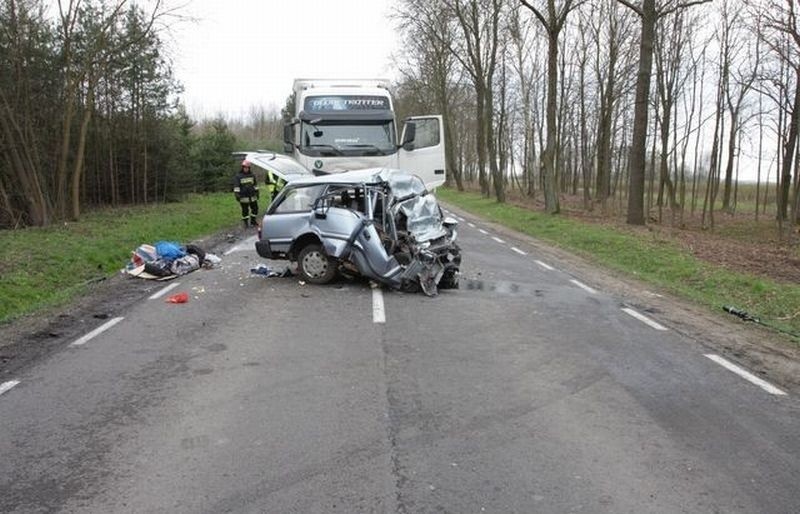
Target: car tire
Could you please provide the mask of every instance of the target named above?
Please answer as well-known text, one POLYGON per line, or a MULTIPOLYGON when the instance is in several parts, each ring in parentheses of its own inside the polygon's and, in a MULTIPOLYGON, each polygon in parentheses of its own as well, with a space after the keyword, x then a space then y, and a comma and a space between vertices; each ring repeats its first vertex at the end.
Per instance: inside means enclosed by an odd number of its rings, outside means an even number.
POLYGON ((306 281, 313 284, 326 284, 333 280, 336 275, 337 268, 336 261, 328 256, 320 244, 309 244, 302 248, 298 255, 297 261, 298 265, 298 271, 302 278, 306 281))

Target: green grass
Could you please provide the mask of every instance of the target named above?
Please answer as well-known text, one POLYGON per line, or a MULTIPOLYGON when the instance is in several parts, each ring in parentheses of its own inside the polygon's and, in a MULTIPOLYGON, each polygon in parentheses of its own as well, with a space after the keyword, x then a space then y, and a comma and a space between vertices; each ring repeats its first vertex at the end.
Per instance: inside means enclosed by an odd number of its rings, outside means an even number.
POLYGON ((85 214, 79 222, 48 227, 0 231, 0 324, 45 307, 65 302, 82 292, 88 282, 117 273, 129 260, 131 251, 141 244, 165 240, 179 241, 183 243, 237 224, 240 216, 239 208, 230 193, 207 195, 191 195, 184 202, 146 206, 97 210, 85 214))
POLYGON ((587 223, 557 215, 553 216, 508 204, 502 204, 474 193, 462 193, 449 189, 442 188, 437 191, 438 198, 492 221, 571 251, 609 268, 625 273, 720 312, 723 305, 732 305, 745 310, 782 329, 800 333, 800 315, 790 318, 800 311, 800 286, 780 283, 765 278, 734 272, 697 259, 674 243, 656 238, 652 235, 629 233, 615 228, 587 223))

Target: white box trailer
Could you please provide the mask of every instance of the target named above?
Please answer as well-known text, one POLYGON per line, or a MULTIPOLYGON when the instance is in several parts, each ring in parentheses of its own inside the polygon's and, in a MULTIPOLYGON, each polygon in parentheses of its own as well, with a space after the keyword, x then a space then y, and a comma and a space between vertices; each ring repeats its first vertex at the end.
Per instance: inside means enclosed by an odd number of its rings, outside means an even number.
POLYGON ((440 115, 414 116, 406 119, 398 136, 397 121, 387 79, 295 79, 293 88, 295 108, 294 117, 284 128, 284 150, 315 174, 327 174, 369 168, 397 168, 419 175, 429 190, 442 185, 446 179, 443 119, 440 115))

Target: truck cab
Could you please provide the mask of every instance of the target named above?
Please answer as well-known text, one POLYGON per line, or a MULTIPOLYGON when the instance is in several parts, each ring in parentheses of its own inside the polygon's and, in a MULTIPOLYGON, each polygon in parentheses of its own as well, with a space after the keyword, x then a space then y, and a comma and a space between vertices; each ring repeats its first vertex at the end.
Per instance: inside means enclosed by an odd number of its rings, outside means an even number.
POLYGON ((320 175, 369 168, 399 168, 419 176, 429 190, 444 183, 446 175, 442 116, 419 116, 406 119, 399 134, 388 80, 379 79, 338 80, 328 79, 299 79, 294 82, 295 117, 284 128, 285 151, 314 173, 320 175))

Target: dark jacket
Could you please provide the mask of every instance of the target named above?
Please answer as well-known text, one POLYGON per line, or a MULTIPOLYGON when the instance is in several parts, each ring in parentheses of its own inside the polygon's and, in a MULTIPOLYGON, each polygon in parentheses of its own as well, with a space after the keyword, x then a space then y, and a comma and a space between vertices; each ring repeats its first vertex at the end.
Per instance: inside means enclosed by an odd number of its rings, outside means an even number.
POLYGON ((259 192, 256 177, 252 172, 245 173, 240 171, 235 178, 233 191, 238 201, 245 203, 255 202, 259 196, 259 192))

